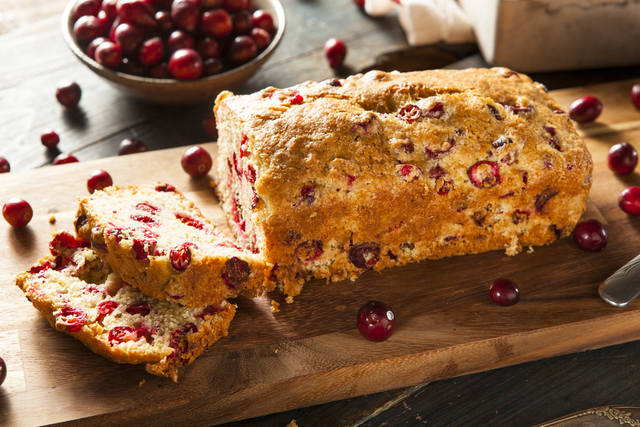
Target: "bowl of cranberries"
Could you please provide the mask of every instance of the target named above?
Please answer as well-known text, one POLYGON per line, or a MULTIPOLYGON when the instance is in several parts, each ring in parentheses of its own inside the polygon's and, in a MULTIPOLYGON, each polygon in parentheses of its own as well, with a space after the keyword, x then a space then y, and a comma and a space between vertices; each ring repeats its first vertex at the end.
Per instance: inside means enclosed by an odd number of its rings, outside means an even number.
POLYGON ((240 85, 256 72, 273 52, 283 35, 285 24, 284 10, 278 0, 73 0, 67 5, 62 19, 63 35, 69 47, 81 62, 125 94, 150 103, 164 105, 185 105, 209 102, 222 90, 231 90, 240 85))

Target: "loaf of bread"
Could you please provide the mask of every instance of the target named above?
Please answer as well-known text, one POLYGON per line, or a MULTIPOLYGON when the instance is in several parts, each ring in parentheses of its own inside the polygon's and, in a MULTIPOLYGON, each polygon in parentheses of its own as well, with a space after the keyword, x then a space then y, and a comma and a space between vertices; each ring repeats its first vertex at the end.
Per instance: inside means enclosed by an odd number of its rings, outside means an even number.
POLYGON ((145 362, 147 371, 155 375, 170 377, 177 382, 177 368, 190 363, 219 339, 226 334, 237 307, 227 302, 196 308, 189 308, 170 301, 161 301, 147 296, 124 281, 89 248, 89 244, 67 232, 54 232, 50 247, 51 254, 41 259, 29 270, 18 275, 16 282, 31 302, 44 316, 54 328, 78 339, 96 353, 118 363, 136 364, 145 362))
POLYGON ((158 184, 123 187, 111 187, 95 192, 89 197, 80 199, 80 205, 75 224, 77 233, 84 239, 91 242, 92 249, 116 271, 123 279, 153 298, 174 301, 189 307, 196 307, 220 303, 224 300, 242 294, 254 297, 262 294, 265 284, 269 286, 268 276, 269 267, 262 258, 242 248, 225 236, 218 227, 204 218, 198 208, 170 184, 158 184))
POLYGON ((268 88, 250 95, 236 96, 226 91, 218 96, 215 108, 219 133, 216 175, 216 192, 240 243, 274 265, 271 278, 279 283, 291 297, 299 293, 304 282, 312 277, 336 280, 354 279, 368 269, 380 270, 416 261, 502 249, 511 256, 526 246, 547 244, 569 235, 583 212, 591 183, 592 159, 567 115, 542 86, 526 76, 503 68, 486 69, 444 70, 405 73, 373 71, 341 80, 308 82, 286 89, 268 88))

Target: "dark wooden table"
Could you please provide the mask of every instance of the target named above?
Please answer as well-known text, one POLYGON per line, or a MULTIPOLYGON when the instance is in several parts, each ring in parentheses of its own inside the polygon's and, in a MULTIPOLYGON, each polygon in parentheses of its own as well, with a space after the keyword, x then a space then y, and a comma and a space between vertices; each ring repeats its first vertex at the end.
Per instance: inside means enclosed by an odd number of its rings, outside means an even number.
MULTIPOLYGON (((210 139, 203 131, 201 121, 211 110, 213 103, 186 108, 164 108, 149 106, 123 96, 79 63, 64 44, 60 29, 60 15, 65 1, 0 1, 3 15, 8 17, 0 26, 0 69, 0 154, 10 161, 13 172, 47 166, 59 152, 45 149, 38 139, 45 129, 53 129, 61 135, 60 151, 72 152, 82 161, 113 156, 121 140, 130 136, 142 139, 153 150, 203 143, 210 139), (73 79, 81 85, 84 92, 80 106, 76 111, 65 111, 54 99, 55 84, 61 79, 73 79)), ((640 405, 640 341, 523 364, 514 366, 261 417, 232 423, 227 426, 284 426, 295 419, 299 427, 322 426, 389 426, 412 425, 445 426, 530 426, 590 407, 623 403, 640 405)), ((321 80, 370 68, 399 69, 403 70, 449 66, 457 68, 485 65, 473 46, 435 46, 387 56, 408 48, 395 16, 373 19, 361 13, 349 0, 283 0, 289 22, 283 42, 262 70, 235 92, 249 93, 270 85, 284 87, 308 80, 321 80), (329 68, 323 57, 322 46, 329 37, 340 37, 349 45, 346 66, 337 72, 329 68)), ((539 74, 532 76, 552 89, 639 77, 640 68, 632 68, 539 74)))

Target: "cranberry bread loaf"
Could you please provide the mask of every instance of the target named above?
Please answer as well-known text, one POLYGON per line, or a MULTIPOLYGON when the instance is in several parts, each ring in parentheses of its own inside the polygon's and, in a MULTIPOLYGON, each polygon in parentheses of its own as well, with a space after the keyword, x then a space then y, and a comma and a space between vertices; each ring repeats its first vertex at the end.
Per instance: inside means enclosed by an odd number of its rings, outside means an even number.
POLYGON ((402 74, 374 71, 340 80, 334 79, 319 83, 307 82, 288 89, 268 88, 250 95, 236 96, 226 91, 218 96, 215 108, 219 133, 216 181, 216 191, 239 241, 274 265, 273 276, 290 296, 298 294, 304 281, 312 276, 334 280, 353 279, 369 268, 377 270, 414 261, 502 249, 512 256, 525 246, 547 244, 570 234, 583 211, 591 183, 592 159, 566 114, 539 83, 505 68, 488 69, 438 70, 402 74))
POLYGON ((55 329, 75 337, 96 353, 116 362, 133 364, 146 363, 146 370, 155 375, 170 377, 177 382, 177 368, 190 363, 219 339, 226 334, 237 307, 227 302, 196 308, 188 308, 174 302, 157 300, 147 296, 125 282, 89 248, 88 243, 66 232, 55 232, 50 245, 51 254, 41 259, 29 270, 18 275, 16 281, 27 297, 55 329))
POLYGON ((158 184, 121 187, 110 187, 93 193, 90 197, 80 199, 80 206, 75 222, 76 230, 83 239, 91 242, 91 246, 98 256, 107 262, 123 279, 153 298, 170 300, 191 307, 220 303, 225 299, 242 294, 254 297, 262 294, 266 280, 269 267, 262 258, 240 247, 225 236, 218 227, 204 218, 198 208, 170 184, 158 184))

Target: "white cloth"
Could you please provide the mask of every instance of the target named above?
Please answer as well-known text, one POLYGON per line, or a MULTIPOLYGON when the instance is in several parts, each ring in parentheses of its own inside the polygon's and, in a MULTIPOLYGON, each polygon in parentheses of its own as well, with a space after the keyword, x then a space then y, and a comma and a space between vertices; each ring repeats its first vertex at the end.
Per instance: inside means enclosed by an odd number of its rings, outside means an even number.
POLYGON ((406 34, 408 42, 411 46, 437 43, 442 41, 446 43, 458 43, 475 42, 475 37, 471 25, 464 12, 454 0, 365 0, 365 12, 371 16, 382 16, 391 12, 396 7, 400 23, 406 34))

